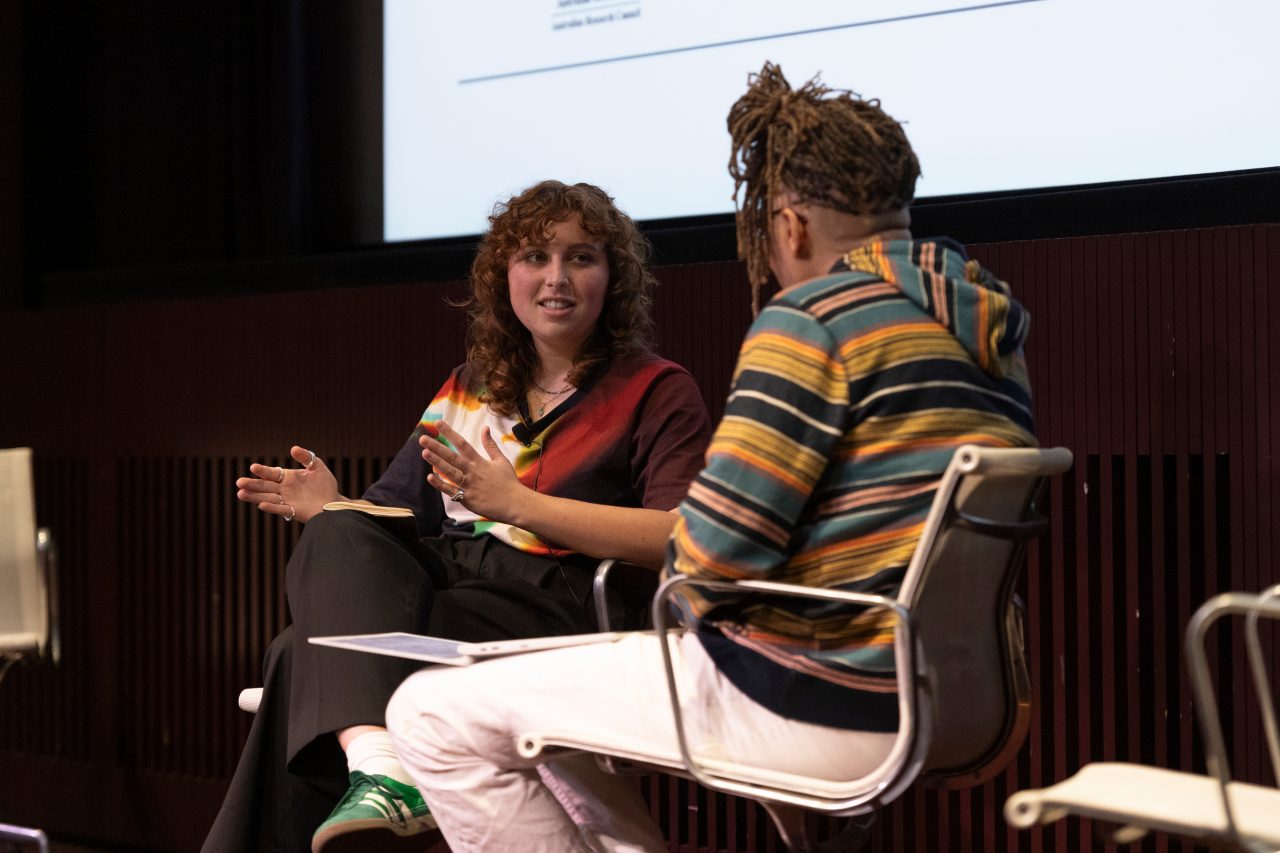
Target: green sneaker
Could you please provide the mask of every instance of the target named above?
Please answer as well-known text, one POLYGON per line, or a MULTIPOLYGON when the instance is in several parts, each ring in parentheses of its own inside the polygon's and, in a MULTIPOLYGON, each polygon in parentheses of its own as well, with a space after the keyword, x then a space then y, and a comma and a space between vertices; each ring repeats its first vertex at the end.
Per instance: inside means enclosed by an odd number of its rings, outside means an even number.
POLYGON ((440 838, 436 822, 416 787, 404 784, 382 775, 350 772, 350 786, 346 794, 327 819, 316 831, 312 840, 312 853, 337 853, 344 850, 356 851, 409 849, 421 851, 440 838))

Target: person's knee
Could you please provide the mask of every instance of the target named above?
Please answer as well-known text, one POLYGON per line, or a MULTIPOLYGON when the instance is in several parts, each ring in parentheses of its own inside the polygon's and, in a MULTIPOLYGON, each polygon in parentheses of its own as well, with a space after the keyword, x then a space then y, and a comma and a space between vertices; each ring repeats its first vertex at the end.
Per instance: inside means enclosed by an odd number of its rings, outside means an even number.
POLYGON ((298 545, 286 566, 286 585, 291 597, 304 585, 324 583, 325 578, 332 574, 347 575, 370 563, 366 557, 382 534, 381 527, 359 512, 321 512, 307 523, 298 545))
POLYGON ((439 673, 433 670, 426 670, 414 674, 405 679, 393 694, 387 705, 386 716, 388 729, 393 731, 407 731, 412 728, 417 720, 429 713, 425 698, 434 695, 440 700, 441 691, 431 690, 427 684, 434 678, 438 679, 439 673))
POLYGON ((359 512, 320 512, 306 523, 300 543, 309 543, 313 545, 320 545, 348 540, 359 531, 363 531, 376 526, 367 516, 359 512))
POLYGON ((388 703, 385 714, 386 725, 397 751, 408 764, 417 764, 415 757, 433 753, 438 745, 440 727, 430 719, 435 716, 428 707, 424 697, 440 696, 440 692, 430 690, 427 685, 433 675, 430 671, 418 673, 406 679, 394 693, 388 703))

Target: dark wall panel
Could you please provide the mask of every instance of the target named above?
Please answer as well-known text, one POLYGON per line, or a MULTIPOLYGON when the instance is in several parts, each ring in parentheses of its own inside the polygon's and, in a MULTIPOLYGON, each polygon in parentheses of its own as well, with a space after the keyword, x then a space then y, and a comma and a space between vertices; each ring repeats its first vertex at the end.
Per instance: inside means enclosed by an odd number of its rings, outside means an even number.
MULTIPOLYGON (((40 520, 54 528, 62 546, 65 659, 60 668, 18 667, 0 685, 0 819, 38 824, 64 836, 164 850, 196 849, 219 801, 249 723, 234 705, 239 688, 256 683, 265 644, 287 620, 281 585, 283 564, 300 531, 234 502, 231 482, 253 460, 280 462, 291 442, 314 448, 336 469, 345 490, 356 493, 385 465, 446 373, 461 358, 463 315, 447 301, 462 292, 457 285, 337 289, 0 315, 0 446, 35 446, 40 520), (66 810, 68 795, 86 805, 66 810)), ((1005 775, 969 792, 915 791, 885 811, 875 831, 872 850, 1077 851, 1106 836, 1075 820, 1029 834, 1008 832, 999 811, 1010 791, 1063 778, 1091 759, 1125 759, 1185 768, 1203 767, 1179 641, 1187 618, 1200 601, 1222 589, 1257 589, 1280 578, 1271 559, 1279 398, 1268 390, 1280 354, 1272 343, 1280 281, 1280 225, 979 245, 971 251, 1011 283, 1034 317, 1029 358, 1042 443, 1070 446, 1077 465, 1051 489, 1052 532, 1032 554, 1023 586, 1036 706, 1027 745, 1005 775)), ((664 267, 656 309, 664 353, 691 367, 718 417, 749 310, 742 265, 719 263, 664 267)), ((778 843, 759 808, 662 777, 649 782, 650 801, 677 849, 770 850, 778 843)), ((1249 780, 1271 781, 1230 628, 1213 638, 1235 771, 1249 780)), ((1182 849, 1157 838, 1147 849, 1182 849)))

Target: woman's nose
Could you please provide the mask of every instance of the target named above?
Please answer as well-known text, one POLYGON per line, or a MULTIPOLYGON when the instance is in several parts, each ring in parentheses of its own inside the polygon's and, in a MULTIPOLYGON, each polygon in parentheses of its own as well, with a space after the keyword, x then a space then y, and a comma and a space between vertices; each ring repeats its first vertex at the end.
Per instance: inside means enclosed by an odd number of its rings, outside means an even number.
POLYGON ((567 284, 569 280, 568 275, 568 264, 561 259, 556 258, 552 258, 546 267, 547 283, 554 285, 567 284))

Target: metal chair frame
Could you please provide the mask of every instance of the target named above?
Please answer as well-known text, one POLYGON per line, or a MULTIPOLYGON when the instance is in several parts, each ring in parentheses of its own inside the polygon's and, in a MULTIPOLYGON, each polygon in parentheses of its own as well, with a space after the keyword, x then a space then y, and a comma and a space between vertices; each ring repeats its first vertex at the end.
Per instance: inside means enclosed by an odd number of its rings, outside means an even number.
POLYGON ((1262 716, 1274 777, 1280 784, 1280 735, 1277 731, 1277 719, 1258 632, 1259 617, 1280 620, 1280 585, 1276 585, 1257 595, 1235 592, 1222 593, 1207 601, 1194 613, 1187 626, 1184 644, 1191 675, 1195 702, 1200 711, 1198 716, 1206 748, 1206 765, 1209 773, 1217 778, 1228 831, 1233 842, 1245 849, 1253 850, 1274 849, 1257 845, 1240 833, 1228 789, 1231 779, 1230 766, 1208 662, 1205 642, 1209 628, 1223 616, 1235 614, 1246 616, 1246 649, 1262 716))
POLYGON ((998 773, 1020 747, 1029 721, 1029 684, 1022 641, 1020 613, 1011 592, 1024 560, 1026 542, 1046 531, 1048 522, 1034 509, 1047 478, 1068 469, 1073 457, 1063 448, 997 450, 967 446, 959 449, 943 478, 925 529, 897 598, 878 595, 759 581, 733 581, 677 575, 661 585, 652 605, 653 619, 658 633, 682 767, 617 751, 611 755, 597 745, 587 747, 561 735, 544 737, 534 732, 521 737, 521 753, 532 757, 548 747, 593 750, 607 769, 618 770, 617 756, 628 769, 649 767, 693 778, 708 789, 759 800, 773 818, 789 848, 811 849, 803 831, 803 809, 841 816, 867 815, 898 796, 918 779, 951 788, 977 784, 998 773), (880 771, 863 780, 854 780, 842 790, 825 784, 804 792, 789 787, 746 780, 734 768, 698 760, 690 749, 666 633, 672 630, 669 601, 685 585, 744 594, 792 595, 891 609, 898 618, 894 652, 899 681, 900 737, 880 771), (1006 699, 1005 720, 988 749, 962 760, 931 754, 937 722, 937 666, 946 666, 946 660, 928 661, 923 634, 930 626, 921 622, 917 610, 931 571, 948 567, 935 564, 936 554, 945 551, 955 530, 1009 543, 997 596, 1007 616, 997 630, 1006 643, 999 651, 1006 699), (1029 484, 1016 520, 986 518, 957 506, 970 496, 962 484, 969 475, 1026 479, 1029 484))
POLYGON ((36 530, 36 547, 37 563, 45 592, 47 617, 47 634, 43 642, 37 642, 33 647, 0 651, 0 681, 10 667, 21 659, 36 658, 57 666, 61 659, 60 625, 58 605, 58 558, 56 546, 49 528, 39 526, 36 530))
POLYGON ((1117 762, 1096 762, 1085 765, 1071 778, 1045 789, 1016 792, 1005 805, 1007 822, 1022 829, 1075 814, 1121 825, 1113 836, 1118 843, 1137 841, 1153 829, 1254 853, 1280 851, 1280 790, 1233 781, 1206 649, 1208 630, 1221 618, 1231 615, 1245 616, 1244 641, 1274 776, 1280 785, 1280 743, 1274 699, 1257 627, 1261 618, 1280 620, 1280 584, 1256 594, 1233 592, 1218 594, 1201 605, 1190 618, 1184 634, 1184 647, 1205 754, 1207 775, 1117 762), (1190 790, 1199 804, 1216 792, 1221 809, 1221 814, 1160 811, 1141 799, 1145 795, 1164 802, 1175 785, 1184 798, 1190 790), (1123 777, 1126 784, 1142 783, 1134 800, 1107 796, 1123 777), (1263 838, 1245 831, 1242 823, 1255 830, 1266 829, 1263 838), (1241 820, 1242 805, 1247 806, 1248 821, 1241 820))

